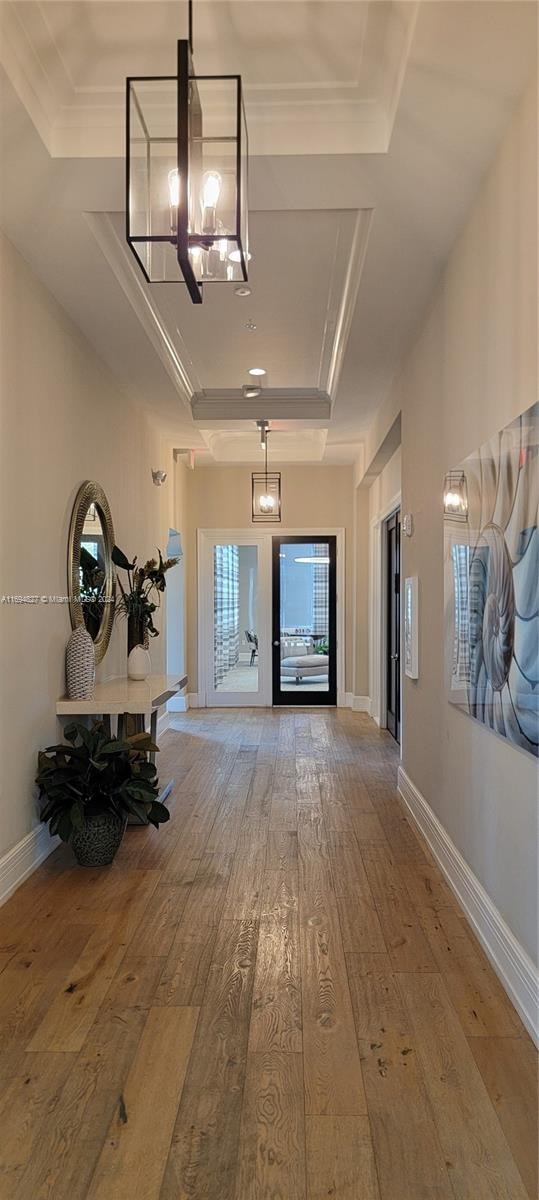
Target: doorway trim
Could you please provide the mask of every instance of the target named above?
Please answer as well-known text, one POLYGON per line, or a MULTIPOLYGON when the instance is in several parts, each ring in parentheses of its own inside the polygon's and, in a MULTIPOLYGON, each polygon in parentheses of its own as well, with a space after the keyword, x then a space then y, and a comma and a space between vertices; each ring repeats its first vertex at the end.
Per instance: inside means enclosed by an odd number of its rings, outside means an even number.
MULTIPOLYGON (((380 728, 386 728, 387 685, 386 680, 386 666, 387 636, 385 614, 385 604, 387 575, 386 532, 385 523, 401 506, 401 491, 399 490, 370 523, 370 573, 369 624, 371 632, 369 664, 369 675, 371 682, 371 715, 380 728)), ((402 719, 401 721, 401 758, 402 756, 402 719)), ((402 654, 401 656, 401 685, 402 683, 402 654)))
POLYGON ((337 703, 337 658, 336 654, 337 632, 337 609, 336 604, 337 582, 336 574, 337 552, 337 540, 335 536, 326 534, 306 540, 304 534, 296 535, 279 534, 273 536, 272 543, 272 701, 274 707, 335 707, 337 703), (284 545, 326 545, 329 551, 327 581, 328 615, 327 636, 329 644, 327 677, 328 681, 326 692, 307 691, 300 688, 283 691, 283 682, 281 664, 282 631, 281 620, 282 574, 280 564, 280 552, 279 548, 284 545))
MULTIPOLYGON (((259 527, 254 532, 252 527, 208 529, 197 528, 197 653, 198 691, 196 695, 196 707, 207 708, 208 680, 208 637, 210 633, 207 617, 207 599, 209 582, 203 565, 208 562, 207 547, 211 540, 220 539, 233 543, 237 540, 243 543, 268 539, 269 545, 268 552, 271 556, 272 536, 304 536, 308 540, 316 537, 335 536, 337 543, 337 707, 346 707, 348 702, 345 686, 346 652, 346 540, 344 527, 302 527, 270 526, 266 529, 259 527)), ((271 575, 265 586, 268 590, 267 596, 262 596, 262 604, 268 603, 268 610, 271 615, 271 575)), ((269 638, 271 646, 271 627, 269 627, 269 638)), ((271 706, 270 698, 267 706, 271 706)))

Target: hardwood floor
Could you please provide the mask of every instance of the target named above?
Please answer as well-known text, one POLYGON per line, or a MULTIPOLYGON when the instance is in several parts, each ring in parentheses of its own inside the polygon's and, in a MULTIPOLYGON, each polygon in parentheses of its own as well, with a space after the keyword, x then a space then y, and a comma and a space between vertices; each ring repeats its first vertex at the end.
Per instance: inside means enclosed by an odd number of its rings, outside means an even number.
POLYGON ((429 854, 409 824, 396 794, 396 747, 368 718, 345 710, 224 710, 197 710, 179 718, 162 740, 161 773, 176 776, 171 823, 160 830, 128 828, 117 860, 110 869, 88 871, 75 867, 66 847, 55 852, 0 911, 0 1200, 324 1200, 537 1200, 537 1068, 535 1050, 429 854))

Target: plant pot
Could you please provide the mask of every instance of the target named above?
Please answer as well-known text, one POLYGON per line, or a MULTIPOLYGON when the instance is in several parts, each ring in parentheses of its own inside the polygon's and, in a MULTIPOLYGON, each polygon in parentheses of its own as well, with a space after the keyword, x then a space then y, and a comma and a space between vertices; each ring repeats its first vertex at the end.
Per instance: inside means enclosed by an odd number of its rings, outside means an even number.
POLYGON ((72 848, 79 865, 87 867, 96 867, 108 865, 112 862, 120 846, 126 825, 126 820, 111 812, 106 812, 87 816, 83 828, 79 830, 74 830, 71 839, 72 848))
POLYGON ((129 678, 135 680, 142 680, 146 679, 151 670, 151 660, 149 652, 143 645, 136 645, 129 653, 127 666, 129 678))

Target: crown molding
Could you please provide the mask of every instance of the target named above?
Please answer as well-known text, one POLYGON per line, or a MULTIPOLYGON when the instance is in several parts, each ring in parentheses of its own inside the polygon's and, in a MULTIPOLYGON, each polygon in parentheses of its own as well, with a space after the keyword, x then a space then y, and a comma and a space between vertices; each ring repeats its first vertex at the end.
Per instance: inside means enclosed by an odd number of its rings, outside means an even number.
POLYGON ((121 241, 114 226, 107 213, 85 213, 85 218, 96 241, 103 253, 132 308, 151 342, 185 406, 190 412, 190 404, 194 389, 191 378, 184 365, 189 356, 178 331, 179 349, 173 342, 159 311, 154 302, 151 290, 146 284, 126 244, 121 241))
POLYGON ((191 403, 191 410, 195 426, 199 428, 222 428, 225 421, 233 420, 280 419, 304 421, 308 419, 311 429, 313 420, 319 423, 321 428, 328 422, 331 412, 331 400, 327 393, 319 389, 291 388, 263 388, 261 394, 255 399, 246 399, 241 389, 204 389, 194 393, 191 403))
POLYGON ((333 402, 335 398, 356 304, 364 266, 373 213, 373 209, 360 209, 357 213, 352 239, 350 246, 342 244, 336 252, 328 302, 328 317, 324 334, 320 365, 319 384, 328 394, 333 402), (337 316, 333 322, 332 315, 336 310, 337 316))
MULTIPOLYGON (((363 59, 375 53, 376 38, 366 50, 365 28, 362 33, 360 62, 356 79, 321 82, 245 83, 251 155, 285 155, 387 153, 411 47, 419 2, 412 0, 398 18, 392 10, 387 17, 385 42, 387 57, 377 83, 379 94, 368 98, 361 92, 363 59)), ((5 0, 0 5, 0 58, 13 85, 52 157, 124 157, 124 79, 104 85, 79 85, 73 80, 47 18, 46 5, 5 0)))

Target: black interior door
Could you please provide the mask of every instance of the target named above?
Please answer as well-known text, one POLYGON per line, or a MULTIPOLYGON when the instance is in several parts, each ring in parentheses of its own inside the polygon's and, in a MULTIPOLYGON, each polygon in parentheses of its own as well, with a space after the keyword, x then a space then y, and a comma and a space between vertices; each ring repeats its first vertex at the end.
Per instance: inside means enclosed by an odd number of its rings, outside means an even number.
POLYGON ((272 633, 273 705, 337 705, 336 586, 336 536, 305 536, 277 536, 273 538, 273 629, 272 633))
POLYGON ((386 522, 386 551, 387 555, 386 566, 387 593, 386 614, 387 623, 386 628, 387 663, 386 668, 387 727, 395 739, 400 743, 400 641, 401 610, 400 597, 400 512, 396 511, 386 522))

